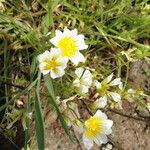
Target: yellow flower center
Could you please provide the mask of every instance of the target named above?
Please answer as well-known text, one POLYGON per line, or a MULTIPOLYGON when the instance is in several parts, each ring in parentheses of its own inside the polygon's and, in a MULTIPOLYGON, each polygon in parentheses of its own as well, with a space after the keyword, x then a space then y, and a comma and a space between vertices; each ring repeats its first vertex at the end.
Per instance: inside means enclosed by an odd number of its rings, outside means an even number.
POLYGON ((82 79, 80 79, 79 83, 82 85, 84 83, 82 79))
POLYGON ((77 50, 77 43, 75 39, 71 37, 67 36, 63 38, 58 42, 58 45, 56 46, 62 50, 62 55, 66 57, 70 57, 74 56, 77 50))
POLYGON ((59 61, 58 63, 56 60, 56 57, 54 57, 50 60, 51 59, 45 58, 43 61, 47 64, 44 66, 44 70, 52 70, 56 71, 57 70, 57 66, 58 67, 61 65, 59 61))
POLYGON ((95 117, 92 117, 86 121, 85 128, 85 132, 86 136, 93 140, 95 138, 100 134, 102 133, 102 122, 99 118, 95 117))
POLYGON ((103 82, 102 83, 101 88, 97 90, 99 91, 99 92, 102 97, 107 94, 107 93, 109 90, 109 85, 103 82))

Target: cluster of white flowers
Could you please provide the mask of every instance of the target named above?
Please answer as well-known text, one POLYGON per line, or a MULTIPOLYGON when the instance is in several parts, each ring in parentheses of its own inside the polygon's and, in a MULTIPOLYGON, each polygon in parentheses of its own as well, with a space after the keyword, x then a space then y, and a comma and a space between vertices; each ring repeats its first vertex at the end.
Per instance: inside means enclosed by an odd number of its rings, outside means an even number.
MULTIPOLYGON (((56 30, 55 34, 56 34, 54 38, 50 39, 50 42, 56 47, 49 50, 51 51, 47 50, 38 56, 39 66, 40 71, 44 74, 42 75, 50 74, 51 78, 56 79, 54 78, 62 77, 65 73, 65 69, 69 60, 76 66, 81 62, 85 62, 85 58, 80 52, 80 50, 83 50, 88 48, 88 47, 85 43, 84 39, 84 35, 80 34, 78 35, 76 29, 72 30, 65 28, 63 32, 56 30)), ((76 68, 75 73, 76 77, 73 82, 73 85, 77 88, 79 92, 84 94, 88 93, 90 88, 94 88, 99 92, 100 96, 93 104, 94 105, 98 108, 102 108, 106 106, 108 97, 112 97, 112 98, 115 102, 119 102, 121 99, 120 95, 118 93, 110 91, 110 87, 115 86, 120 86, 121 84, 120 78, 117 78, 112 81, 113 74, 112 74, 102 81, 101 83, 97 81, 93 80, 93 76, 90 70, 79 67, 80 68, 76 68)), ((86 149, 90 150, 92 147, 94 142, 99 145, 103 144, 108 142, 107 135, 111 134, 112 131, 111 128, 113 124, 113 121, 109 120, 105 114, 99 110, 94 114, 96 115, 92 116, 83 123, 80 123, 81 126, 77 125, 81 130, 80 130, 83 134, 83 142, 85 145, 86 149)), ((63 109, 66 109, 68 100, 66 100, 63 104, 63 109)), ((72 106, 76 107, 75 105, 72 106)), ((79 121, 78 119, 77 122, 79 121)), ((69 125, 70 127, 70 122, 69 125)))
POLYGON ((88 47, 85 43, 84 39, 84 35, 81 34, 77 35, 77 31, 76 29, 72 30, 65 28, 63 32, 56 30, 55 34, 57 35, 54 38, 50 39, 50 41, 55 47, 56 48, 51 48, 50 51, 46 50, 42 55, 41 53, 38 57, 38 60, 40 64, 39 66, 40 70, 44 75, 50 73, 50 75, 53 79, 56 78, 63 76, 65 73, 64 69, 67 67, 67 64, 69 60, 73 62, 76 66, 80 62, 85 62, 85 58, 80 52, 80 50, 83 50, 88 48, 88 47))
POLYGON ((78 87, 79 91, 84 94, 84 93, 88 93, 89 89, 90 88, 94 88, 92 87, 93 85, 95 89, 96 88, 97 93, 98 91, 99 98, 96 99, 94 103, 90 104, 90 107, 93 109, 103 108, 107 105, 107 101, 109 100, 113 100, 114 102, 119 104, 121 107, 121 97, 119 93, 116 92, 123 89, 123 85, 120 78, 116 78, 113 80, 112 81, 113 75, 113 73, 106 78, 101 82, 97 81, 98 80, 93 80, 93 76, 91 72, 88 70, 84 70, 84 69, 80 67, 81 68, 77 68, 75 72, 77 76, 77 77, 74 81, 74 86, 78 87), (118 91, 114 91, 115 88, 118 91))

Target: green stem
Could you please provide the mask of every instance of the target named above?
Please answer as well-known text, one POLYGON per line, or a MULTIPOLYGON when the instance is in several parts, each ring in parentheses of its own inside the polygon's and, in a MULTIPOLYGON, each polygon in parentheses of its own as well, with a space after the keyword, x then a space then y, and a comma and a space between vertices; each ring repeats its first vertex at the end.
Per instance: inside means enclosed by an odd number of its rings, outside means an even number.
POLYGON ((130 62, 128 60, 127 64, 126 77, 124 87, 125 90, 128 80, 129 74, 129 64, 130 62))

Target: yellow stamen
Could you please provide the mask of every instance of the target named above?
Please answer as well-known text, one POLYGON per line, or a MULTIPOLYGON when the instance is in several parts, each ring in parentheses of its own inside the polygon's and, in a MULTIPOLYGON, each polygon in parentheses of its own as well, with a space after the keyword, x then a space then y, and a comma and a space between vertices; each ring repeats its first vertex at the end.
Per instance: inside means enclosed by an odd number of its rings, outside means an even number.
POLYGON ((83 80, 81 78, 79 82, 82 86, 83 83, 83 80))
POLYGON ((56 57, 53 57, 51 60, 47 58, 46 58, 43 60, 46 64, 44 68, 44 70, 49 70, 53 69, 54 70, 58 70, 56 68, 60 66, 60 62, 58 62, 56 61, 56 57))
POLYGON ((76 40, 71 37, 67 36, 63 38, 58 42, 58 45, 56 46, 62 50, 62 55, 67 57, 71 57, 74 56, 75 52, 76 54, 77 48, 77 42, 75 41, 76 40))
POLYGON ((102 133, 102 122, 99 118, 95 117, 92 117, 86 121, 85 128, 85 132, 86 136, 90 138, 91 139, 93 139, 97 137, 98 135, 102 133))

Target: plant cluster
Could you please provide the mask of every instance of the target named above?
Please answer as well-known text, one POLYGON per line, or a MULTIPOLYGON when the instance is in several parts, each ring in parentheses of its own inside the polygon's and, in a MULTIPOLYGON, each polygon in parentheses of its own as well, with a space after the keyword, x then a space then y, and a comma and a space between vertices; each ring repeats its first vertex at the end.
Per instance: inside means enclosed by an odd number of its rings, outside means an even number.
MULTIPOLYGON (((91 149, 94 143, 100 145, 107 143, 113 128, 113 120, 109 119, 106 114, 108 110, 121 112, 124 108, 124 103, 128 102, 137 110, 145 109, 150 111, 150 103, 148 100, 149 90, 145 91, 138 86, 130 82, 129 78, 130 66, 139 61, 144 61, 149 64, 150 62, 150 48, 149 44, 150 32, 149 28, 150 24, 150 6, 147 0, 105 0, 88 0, 84 1, 72 0, 39 0, 30 1, 0 0, 0 91, 0 113, 1 118, 0 129, 0 133, 11 141, 17 136, 17 124, 21 122, 25 134, 24 149, 34 149, 35 141, 37 137, 38 150, 44 150, 44 130, 51 124, 53 116, 56 113, 62 126, 69 138, 74 140, 73 129, 82 135, 84 144, 87 149, 91 149), (46 121, 45 117, 50 110, 51 114, 46 121), (85 117, 82 112, 86 113, 85 117)), ((150 74, 150 69, 145 69, 144 72, 148 78, 150 74)), ((147 122, 143 118, 135 118, 147 122)), ((127 115, 126 116, 133 118, 133 116, 127 115)))

